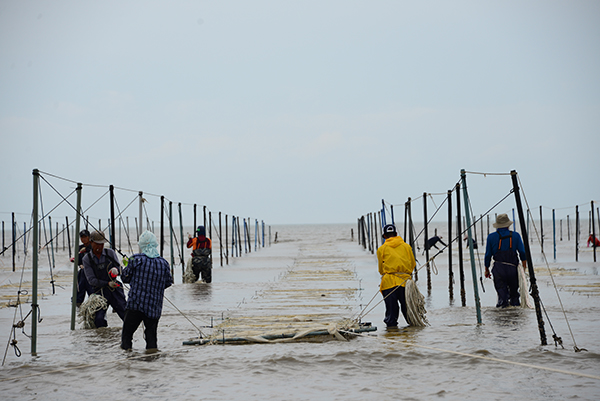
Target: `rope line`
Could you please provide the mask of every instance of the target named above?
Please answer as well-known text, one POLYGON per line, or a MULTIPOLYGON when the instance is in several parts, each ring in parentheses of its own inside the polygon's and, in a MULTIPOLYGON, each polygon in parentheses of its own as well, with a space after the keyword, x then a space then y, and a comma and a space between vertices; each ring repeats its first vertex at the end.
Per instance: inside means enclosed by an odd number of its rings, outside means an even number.
POLYGON ((511 175, 511 173, 491 173, 477 172, 465 171, 465 173, 479 175, 483 175, 484 177, 488 175, 494 176, 498 176, 511 175))
POLYGON ((514 365, 519 366, 542 370, 565 374, 569 375, 589 378, 597 380, 600 380, 600 376, 558 369, 542 366, 525 363, 506 360, 498 358, 471 354, 458 351, 448 350, 436 347, 422 345, 410 342, 405 342, 382 337, 376 337, 360 333, 353 333, 340 330, 344 332, 372 339, 380 339, 384 341, 426 349, 430 350, 443 352, 468 357, 514 365))

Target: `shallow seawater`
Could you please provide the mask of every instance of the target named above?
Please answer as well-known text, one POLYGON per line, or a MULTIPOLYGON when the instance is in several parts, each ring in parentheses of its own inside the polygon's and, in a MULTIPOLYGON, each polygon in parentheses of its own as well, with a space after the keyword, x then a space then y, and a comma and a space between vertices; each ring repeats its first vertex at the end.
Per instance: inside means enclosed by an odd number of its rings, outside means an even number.
MULTIPOLYGON (((384 310, 378 290, 377 258, 350 239, 351 225, 303 225, 272 227, 278 234, 278 243, 255 250, 220 268, 217 250, 212 283, 181 284, 181 266, 175 266, 176 285, 167 290, 163 314, 158 329, 160 353, 146 354, 141 328, 136 333, 133 353, 119 349, 121 321, 115 313, 108 313, 109 327, 96 330, 70 329, 70 264, 56 264, 55 278, 60 286, 52 296, 46 275, 40 268, 43 295, 39 301, 43 320, 38 327, 38 356, 31 357, 28 338, 17 331, 22 356, 17 358, 10 347, 0 372, 2 399, 78 400, 91 394, 116 399, 176 399, 187 400, 272 399, 305 400, 313 399, 358 400, 373 398, 477 400, 600 399, 600 380, 579 375, 600 376, 600 304, 597 269, 587 253, 575 264, 566 243, 560 260, 550 263, 572 334, 572 338, 550 277, 537 250, 534 260, 540 293, 549 319, 566 348, 556 347, 552 340, 553 332, 544 314, 545 330, 549 345, 542 347, 535 310, 517 308, 497 309, 492 281, 484 280, 485 292, 481 292, 482 324, 477 323, 468 253, 464 254, 466 305, 461 307, 458 256, 454 248, 454 299, 449 299, 447 252, 436 258, 437 274, 431 274, 432 290, 428 294, 426 269, 419 271, 419 290, 425 295, 430 326, 423 328, 404 327, 387 331, 382 322, 384 310), (346 341, 315 341, 260 344, 183 346, 184 341, 198 336, 198 329, 207 335, 220 333, 216 327, 225 328, 225 336, 243 330, 280 330, 298 322, 317 326, 356 316, 373 299, 362 319, 378 327, 377 331, 346 341), (573 352, 573 337, 579 347, 588 351, 573 352), (480 356, 488 359, 459 355, 448 351, 480 356), (491 358, 522 364, 518 365, 496 361, 491 358), (544 370, 540 366, 573 374, 544 370)), ((0 332, 8 340, 15 308, 0 308, 0 332)), ((20 279, 8 273, 8 261, 3 261, 3 296, 14 290, 5 286, 20 279)), ((29 319, 24 330, 29 334, 31 326, 29 319)), ((426 260, 419 250, 419 262, 426 260)))

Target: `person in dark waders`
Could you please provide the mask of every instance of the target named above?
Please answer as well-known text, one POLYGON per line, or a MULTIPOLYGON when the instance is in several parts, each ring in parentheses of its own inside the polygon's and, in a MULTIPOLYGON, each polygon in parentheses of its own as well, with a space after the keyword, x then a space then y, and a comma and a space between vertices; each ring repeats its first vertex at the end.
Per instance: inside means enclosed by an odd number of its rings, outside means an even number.
POLYGON ((92 247, 90 239, 90 234, 88 230, 84 229, 79 233, 80 241, 83 243, 79 245, 79 253, 70 259, 71 263, 76 261, 79 268, 77 276, 77 280, 78 284, 77 289, 76 304, 78 307, 84 302, 86 294, 90 295, 94 292, 93 287, 88 282, 83 267, 83 259, 86 254, 92 252, 92 247))
POLYGON ((378 267, 379 273, 382 275, 380 288, 384 301, 386 309, 384 322, 388 328, 397 328, 399 314, 400 310, 408 324, 405 291, 406 281, 410 279, 416 263, 411 246, 405 243, 401 237, 397 235, 395 225, 389 224, 383 228, 383 235, 385 242, 377 249, 378 267))
POLYGON ((485 276, 489 278, 493 276, 494 285, 498 296, 498 301, 496 307, 520 306, 518 270, 519 259, 521 260, 524 268, 526 268, 526 256, 523 242, 519 234, 508 229, 512 223, 507 214, 499 214, 493 226, 498 230, 488 235, 484 262, 485 266, 485 276), (491 274, 489 268, 493 257, 494 262, 491 274))
MULTIPOLYGON (((126 301, 122 285, 112 277, 110 272, 114 267, 119 275, 121 272, 121 267, 116 252, 112 249, 105 249, 104 245, 107 241, 102 231, 93 231, 90 236, 92 249, 92 252, 87 253, 83 258, 84 272, 89 283, 92 287, 95 294, 102 295, 117 314, 123 320, 125 316, 125 309, 126 301)), ((94 323, 97 328, 109 326, 105 317, 107 309, 101 309, 95 313, 94 323)))
POLYGON ((188 234, 187 248, 192 248, 192 269, 197 281, 201 275, 203 281, 210 284, 212 280, 212 243, 210 238, 206 237, 205 226, 198 226, 196 232, 196 238, 188 234))
POLYGON ((122 278, 125 283, 130 283, 130 289, 126 307, 126 312, 122 332, 121 349, 131 350, 133 336, 142 321, 144 325, 144 333, 147 350, 157 350, 157 333, 158 323, 161 316, 165 289, 173 285, 173 280, 168 262, 158 254, 158 242, 155 235, 149 231, 145 231, 140 237, 138 242, 141 252, 130 257, 122 272, 122 278))
POLYGON ((445 247, 447 246, 442 240, 442 236, 436 236, 429 238, 425 246, 425 250, 423 252, 424 255, 425 251, 429 250, 433 247, 439 250, 439 249, 436 245, 438 242, 445 247))

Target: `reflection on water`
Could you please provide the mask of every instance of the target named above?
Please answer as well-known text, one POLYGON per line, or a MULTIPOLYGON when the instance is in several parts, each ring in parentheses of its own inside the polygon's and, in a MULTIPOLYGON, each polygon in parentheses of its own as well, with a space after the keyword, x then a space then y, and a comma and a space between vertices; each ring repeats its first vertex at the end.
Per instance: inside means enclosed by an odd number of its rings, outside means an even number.
POLYGON ((191 284, 186 285, 191 289, 191 293, 194 299, 195 299, 199 302, 210 302, 212 295, 212 285, 205 283, 198 282, 191 284))
POLYGON ((530 315, 529 311, 522 309, 524 308, 509 307, 505 308, 486 309, 484 314, 487 324, 492 326, 504 328, 517 331, 524 326, 525 322, 529 319, 530 315))

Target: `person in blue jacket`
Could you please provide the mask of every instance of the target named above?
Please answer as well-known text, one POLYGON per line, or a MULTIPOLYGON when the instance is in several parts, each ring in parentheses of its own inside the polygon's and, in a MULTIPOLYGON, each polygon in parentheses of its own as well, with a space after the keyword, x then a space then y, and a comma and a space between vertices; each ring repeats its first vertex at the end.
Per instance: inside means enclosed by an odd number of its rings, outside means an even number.
POLYGON ((138 242, 141 252, 130 257, 127 264, 123 269, 122 278, 125 283, 130 283, 130 287, 122 333, 121 348, 125 350, 132 350, 132 338, 140 323, 144 323, 145 332, 146 350, 157 350, 157 329, 159 320, 161 316, 165 289, 173 284, 169 263, 159 255, 157 238, 151 231, 145 231, 140 237, 138 242))
POLYGON ((486 252, 484 261, 485 267, 485 276, 489 278, 493 276, 494 285, 499 298, 496 307, 520 306, 518 270, 519 259, 521 260, 524 268, 526 268, 526 256, 523 241, 519 234, 508 229, 512 223, 507 214, 499 214, 493 226, 498 230, 489 234, 487 238, 486 252), (491 274, 489 268, 493 257, 494 262, 491 274))

